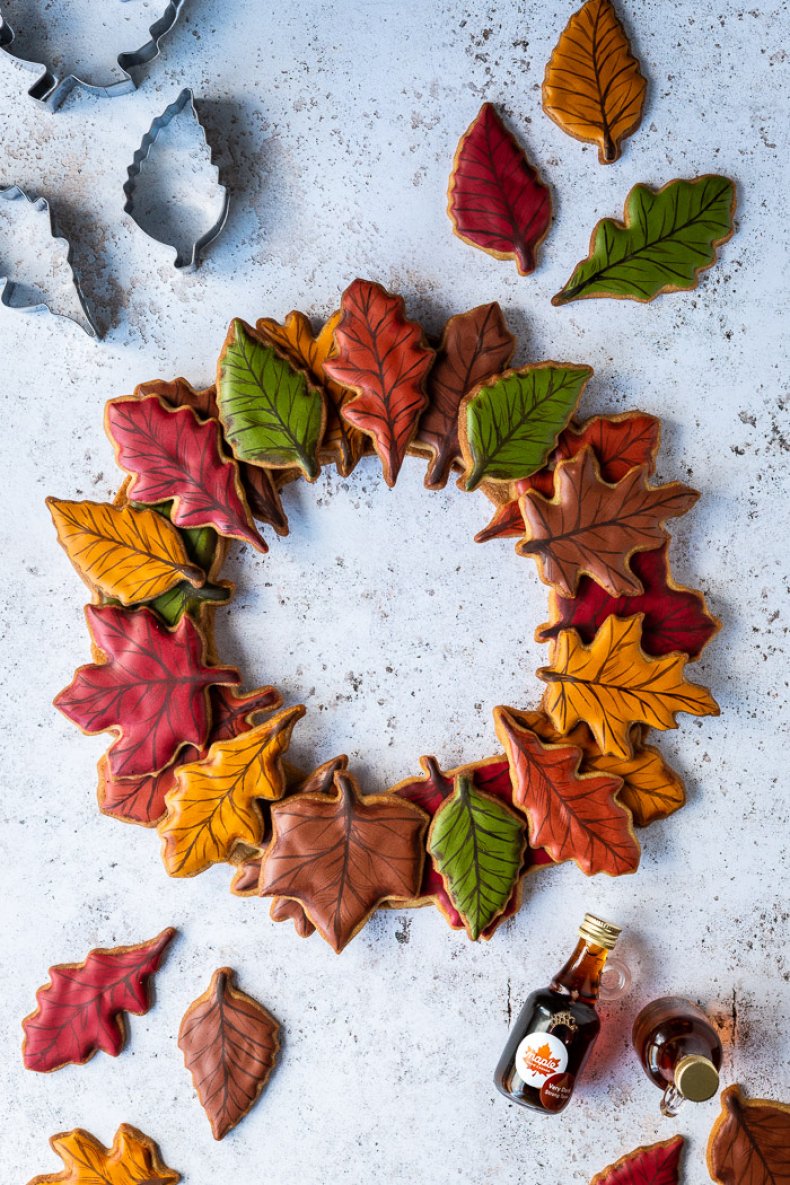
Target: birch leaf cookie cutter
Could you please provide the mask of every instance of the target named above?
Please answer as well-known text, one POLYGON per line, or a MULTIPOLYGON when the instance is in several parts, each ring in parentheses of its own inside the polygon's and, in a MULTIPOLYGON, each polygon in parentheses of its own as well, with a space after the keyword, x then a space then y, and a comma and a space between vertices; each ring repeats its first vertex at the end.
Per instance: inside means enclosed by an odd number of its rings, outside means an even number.
POLYGON ((159 56, 161 40, 172 30, 177 21, 186 0, 169 0, 162 15, 148 28, 149 39, 136 50, 119 52, 115 58, 122 75, 118 79, 101 83, 94 83, 74 73, 60 75, 46 63, 33 61, 18 55, 14 48, 16 32, 0 12, 0 49, 29 70, 39 75, 28 91, 28 95, 54 112, 61 106, 75 88, 80 88, 88 93, 105 97, 115 97, 132 92, 137 88, 136 71, 159 56))
POLYGON ((123 187, 126 198, 124 210, 149 237, 176 249, 175 268, 188 271, 196 267, 205 248, 217 238, 226 224, 229 207, 229 192, 219 179, 219 172, 203 125, 198 114, 192 90, 187 87, 152 123, 135 154, 123 187), (211 172, 216 199, 214 211, 194 203, 191 220, 185 202, 185 192, 190 186, 190 178, 185 175, 187 163, 192 168, 201 164, 211 172), (175 140, 170 146, 165 143, 168 132, 178 124, 195 139, 195 131, 199 132, 196 151, 192 144, 185 149, 175 140), (178 191, 165 192, 162 185, 167 185, 168 168, 164 164, 164 156, 181 157, 176 179, 178 191), (197 233, 198 222, 204 222, 206 228, 197 233))
MULTIPOLYGON (((0 188, 0 221, 5 221, 2 217, 2 209, 6 204, 22 203, 18 213, 36 215, 35 225, 40 226, 42 238, 46 238, 49 247, 58 252, 61 269, 66 273, 84 319, 58 309, 53 299, 48 293, 42 294, 38 285, 32 277, 17 274, 10 260, 10 252, 0 236, 0 303, 16 311, 30 313, 48 313, 56 317, 71 321, 93 338, 100 336, 86 301, 78 278, 72 266, 72 248, 70 242, 57 232, 49 202, 42 196, 32 197, 17 185, 0 188)), ((12 244, 24 235, 19 233, 20 228, 14 228, 13 234, 8 237, 12 244)))

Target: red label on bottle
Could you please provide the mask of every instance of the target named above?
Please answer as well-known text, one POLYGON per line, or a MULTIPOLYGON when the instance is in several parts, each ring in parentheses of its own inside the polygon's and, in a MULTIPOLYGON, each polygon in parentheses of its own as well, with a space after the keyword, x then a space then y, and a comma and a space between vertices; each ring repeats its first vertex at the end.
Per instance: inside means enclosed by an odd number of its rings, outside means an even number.
POLYGON ((575 1080, 572 1074, 567 1072, 553 1075, 546 1080, 540 1090, 540 1102, 546 1110, 553 1111, 560 1110, 567 1102, 571 1095, 575 1080))

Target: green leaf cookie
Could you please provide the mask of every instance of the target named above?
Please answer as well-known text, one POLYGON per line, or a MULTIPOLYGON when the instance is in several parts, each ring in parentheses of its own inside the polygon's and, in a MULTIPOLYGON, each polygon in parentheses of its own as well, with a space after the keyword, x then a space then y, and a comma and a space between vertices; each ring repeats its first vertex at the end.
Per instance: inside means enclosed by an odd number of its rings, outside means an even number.
POLYGON ((716 248, 732 237, 736 198, 734 181, 718 175, 706 175, 691 181, 673 180, 657 191, 639 183, 630 191, 625 202, 623 223, 613 219, 602 219, 593 230, 588 258, 580 262, 562 290, 553 297, 552 303, 557 306, 574 300, 601 297, 623 298, 647 303, 661 293, 690 289, 696 286, 699 274, 716 263, 716 248))
POLYGON ((453 792, 436 813, 428 836, 428 849, 444 881, 449 897, 460 915, 470 937, 475 941, 482 932, 505 908, 519 874, 526 843, 524 823, 504 804, 475 788, 471 776, 457 775, 453 792))
POLYGON ((232 321, 218 364, 217 397, 220 418, 227 441, 239 461, 276 469, 298 466, 310 482, 316 478, 320 469, 316 455, 325 425, 325 410, 322 394, 312 386, 304 372, 297 369, 274 348, 266 343, 240 319, 232 321))
POLYGON ((459 438, 466 466, 464 481, 466 490, 474 490, 483 479, 506 482, 525 478, 545 465, 561 431, 566 427, 579 401, 583 388, 593 373, 590 367, 547 362, 504 372, 489 383, 481 385, 463 401, 459 415, 459 438))

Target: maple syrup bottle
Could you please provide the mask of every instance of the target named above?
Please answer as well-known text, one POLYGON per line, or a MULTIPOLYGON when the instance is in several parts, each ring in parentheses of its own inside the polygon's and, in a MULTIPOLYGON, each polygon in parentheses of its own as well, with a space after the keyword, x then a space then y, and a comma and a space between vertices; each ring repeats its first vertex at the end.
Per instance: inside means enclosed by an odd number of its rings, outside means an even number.
POLYGON ((674 1116, 686 1100, 706 1101, 718 1091, 722 1051, 720 1038, 705 1013, 693 1003, 680 997, 664 997, 654 1001, 641 1010, 634 1022, 632 1040, 647 1075, 663 1092, 660 1108, 663 1115, 674 1116))
POLYGON ((544 1113, 562 1112, 570 1099, 576 1080, 586 1061, 600 1029, 600 1021, 595 1008, 603 967, 620 934, 620 928, 591 914, 586 914, 579 930, 579 941, 572 955, 547 988, 532 993, 525 1003, 511 1032, 495 1073, 495 1086, 511 1101, 544 1113))

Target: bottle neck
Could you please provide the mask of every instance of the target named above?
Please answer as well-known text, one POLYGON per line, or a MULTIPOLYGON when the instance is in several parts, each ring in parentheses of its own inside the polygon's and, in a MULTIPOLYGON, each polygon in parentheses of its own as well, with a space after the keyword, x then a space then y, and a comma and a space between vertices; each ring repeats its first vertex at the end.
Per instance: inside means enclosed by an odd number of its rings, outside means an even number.
POLYGON ((552 981, 551 990, 592 1005, 598 999, 601 975, 609 952, 605 948, 594 945, 580 938, 571 956, 552 981))

